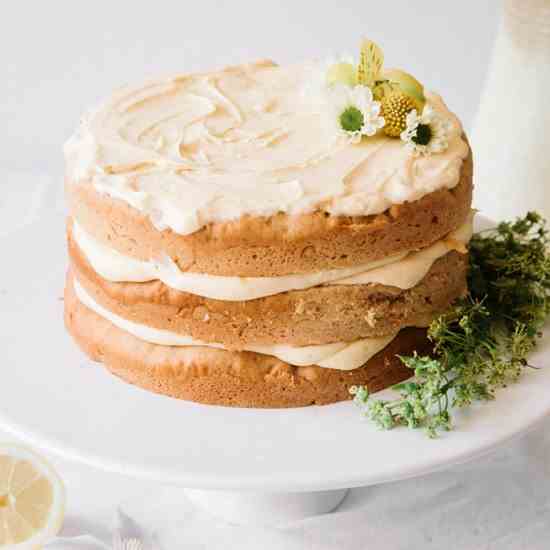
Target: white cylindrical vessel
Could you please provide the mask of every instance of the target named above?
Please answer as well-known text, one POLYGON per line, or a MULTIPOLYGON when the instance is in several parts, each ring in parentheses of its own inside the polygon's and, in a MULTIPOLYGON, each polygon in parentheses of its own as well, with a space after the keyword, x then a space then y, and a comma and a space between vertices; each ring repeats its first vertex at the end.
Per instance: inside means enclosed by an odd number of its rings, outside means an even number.
POLYGON ((537 210, 550 219, 550 0, 506 0, 504 4, 504 10, 485 87, 471 137, 475 163, 474 181, 476 186, 474 204, 484 214, 494 219, 506 219, 525 214, 529 210, 537 210))

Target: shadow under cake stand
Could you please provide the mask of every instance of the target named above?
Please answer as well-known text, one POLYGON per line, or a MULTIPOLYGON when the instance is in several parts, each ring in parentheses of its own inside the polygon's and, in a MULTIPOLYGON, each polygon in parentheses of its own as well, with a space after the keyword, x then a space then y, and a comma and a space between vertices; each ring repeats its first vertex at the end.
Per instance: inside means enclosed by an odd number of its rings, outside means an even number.
MULTIPOLYGON (((63 285, 67 261, 64 245, 64 215, 51 212, 42 221, 0 241, 4 260, 0 282, 0 323, 2 338, 2 371, 0 379, 0 427, 34 447, 108 471, 184 487, 190 499, 213 514, 235 523, 277 524, 335 510, 349 489, 418 476, 478 457, 527 430, 550 413, 550 368, 529 371, 520 382, 503 390, 497 400, 457 414, 455 431, 431 441, 422 432, 399 429, 389 432, 379 431, 363 419, 351 401, 328 406, 276 410, 242 409, 200 405, 149 393, 118 380, 97 364, 87 361, 66 333, 63 324, 63 285)), ((542 367, 550 356, 550 338, 545 337, 531 363, 542 367)))

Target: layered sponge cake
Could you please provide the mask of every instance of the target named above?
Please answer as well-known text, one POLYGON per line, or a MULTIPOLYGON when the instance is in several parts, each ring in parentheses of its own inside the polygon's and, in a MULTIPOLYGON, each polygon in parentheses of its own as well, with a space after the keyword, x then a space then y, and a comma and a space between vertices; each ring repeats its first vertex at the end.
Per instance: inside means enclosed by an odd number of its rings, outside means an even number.
POLYGON ((436 94, 426 94, 424 105, 411 104, 400 140, 384 132, 384 120, 394 120, 384 97, 374 98, 366 85, 358 84, 354 90, 361 129, 347 128, 346 108, 334 116, 336 101, 311 97, 312 65, 279 66, 264 61, 206 73, 183 75, 122 89, 82 120, 79 130, 66 145, 66 185, 69 207, 67 228, 70 262, 65 295, 65 325, 83 350, 124 380, 156 392, 196 402, 247 407, 287 407, 329 403, 349 398, 349 386, 360 384, 375 392, 411 375, 397 356, 430 351, 425 326, 466 291, 467 245, 471 236, 472 159, 459 122, 436 94), (425 125, 431 133, 427 143, 421 142, 425 125))

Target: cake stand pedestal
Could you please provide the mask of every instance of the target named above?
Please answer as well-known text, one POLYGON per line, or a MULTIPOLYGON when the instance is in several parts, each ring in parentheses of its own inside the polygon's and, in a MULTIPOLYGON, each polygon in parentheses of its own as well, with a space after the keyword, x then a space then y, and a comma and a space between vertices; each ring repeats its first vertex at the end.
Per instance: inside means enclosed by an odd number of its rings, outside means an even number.
POLYGON ((257 492, 217 491, 186 489, 185 493, 189 500, 199 507, 204 509, 214 516, 235 524, 268 526, 282 524, 334 511, 342 502, 348 493, 348 489, 294 493, 286 492, 257 492))
MULTIPOLYGON (((497 400, 457 413, 454 432, 432 441, 421 432, 399 429, 384 433, 363 420, 352 402, 296 409, 242 409, 200 405, 153 394, 119 381, 100 366, 86 359, 66 333, 63 324, 63 285, 66 266, 63 216, 53 213, 42 221, 0 241, 3 257, 0 290, 1 361, 0 366, 0 427, 32 446, 53 454, 112 472, 186 488, 189 498, 214 514, 236 523, 277 524, 333 510, 343 499, 347 489, 415 477, 475 458, 527 431, 550 413, 550 368, 530 369, 519 383, 502 390, 497 400)), ((550 338, 545 337, 530 363, 542 367, 550 364, 550 338)))

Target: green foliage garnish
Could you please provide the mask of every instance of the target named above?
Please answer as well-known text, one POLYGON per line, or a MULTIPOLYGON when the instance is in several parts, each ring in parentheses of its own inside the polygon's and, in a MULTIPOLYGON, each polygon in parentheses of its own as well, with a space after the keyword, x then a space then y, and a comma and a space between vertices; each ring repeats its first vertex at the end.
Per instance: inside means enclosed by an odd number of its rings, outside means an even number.
POLYGON ((470 243, 469 295, 460 301, 447 313, 434 320, 427 331, 434 348, 433 356, 419 356, 401 357, 402 362, 414 372, 414 379, 394 386, 399 395, 395 400, 372 399, 366 387, 354 387, 349 390, 368 418, 381 428, 388 429, 401 425, 411 428, 424 428, 430 437, 435 437, 443 430, 451 430, 451 410, 456 407, 466 407, 477 401, 493 399, 497 389, 516 381, 524 368, 530 366, 526 357, 535 347, 543 326, 550 312, 550 236, 543 219, 538 213, 529 213, 525 217, 512 222, 501 223, 497 228, 475 235, 470 243))

